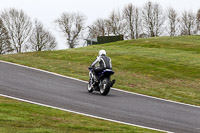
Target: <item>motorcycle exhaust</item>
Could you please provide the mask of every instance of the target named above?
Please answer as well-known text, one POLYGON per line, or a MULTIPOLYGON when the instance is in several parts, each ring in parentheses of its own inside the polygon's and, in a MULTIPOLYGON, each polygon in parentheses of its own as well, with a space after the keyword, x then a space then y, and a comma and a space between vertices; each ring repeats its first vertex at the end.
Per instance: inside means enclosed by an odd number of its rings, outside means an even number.
POLYGON ((115 79, 111 81, 111 88, 113 86, 116 81, 115 79))

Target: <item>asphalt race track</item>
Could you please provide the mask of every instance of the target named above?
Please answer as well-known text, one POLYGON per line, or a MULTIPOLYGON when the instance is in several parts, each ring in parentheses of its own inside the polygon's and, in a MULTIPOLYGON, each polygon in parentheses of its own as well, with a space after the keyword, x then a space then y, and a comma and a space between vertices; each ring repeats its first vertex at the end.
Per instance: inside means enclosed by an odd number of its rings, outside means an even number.
POLYGON ((97 92, 91 94, 87 92, 87 84, 83 82, 63 77, 40 71, 14 65, 6 63, 0 61, 0 94, 6 95, 23 99, 43 104, 74 111, 96 116, 114 120, 143 126, 167 131, 171 132, 188 133, 200 133, 200 107, 190 106, 166 101, 143 96, 122 92, 115 90, 111 90, 108 96, 102 96, 97 92))

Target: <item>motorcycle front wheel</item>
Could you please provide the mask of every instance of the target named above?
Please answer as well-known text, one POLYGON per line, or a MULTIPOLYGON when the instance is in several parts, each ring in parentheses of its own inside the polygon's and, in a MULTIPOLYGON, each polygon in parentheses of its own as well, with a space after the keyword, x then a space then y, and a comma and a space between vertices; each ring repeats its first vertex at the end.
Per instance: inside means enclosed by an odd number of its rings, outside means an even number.
POLYGON ((92 84, 93 82, 92 83, 92 78, 91 75, 88 83, 88 87, 87 88, 88 92, 92 93, 94 90, 94 88, 92 84))

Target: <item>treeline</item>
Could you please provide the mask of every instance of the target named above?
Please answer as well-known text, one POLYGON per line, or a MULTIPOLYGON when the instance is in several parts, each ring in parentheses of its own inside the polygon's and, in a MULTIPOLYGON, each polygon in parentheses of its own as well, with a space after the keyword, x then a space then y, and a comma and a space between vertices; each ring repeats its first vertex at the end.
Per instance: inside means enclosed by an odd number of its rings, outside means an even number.
POLYGON ((42 23, 37 20, 31 23, 31 19, 21 10, 13 9, 9 9, 3 11, 0 16, 0 54, 13 53, 19 53, 29 51, 37 51, 52 50, 56 48, 57 44, 55 37, 46 29, 44 27, 42 23))
MULTIPOLYGON (((92 25, 88 26, 85 25, 86 20, 86 16, 82 14, 78 13, 64 13, 58 18, 54 20, 54 22, 64 34, 66 38, 69 48, 73 48, 77 46, 82 36, 93 38, 99 36, 120 35, 124 35, 124 39, 134 39, 150 37, 167 36, 195 35, 200 34, 200 9, 195 13, 191 11, 183 11, 180 13, 172 8, 168 8, 167 10, 163 10, 160 4, 149 1, 150 2, 145 3, 143 7, 138 7, 132 4, 132 3, 125 5, 123 9, 118 11, 114 10, 108 15, 108 18, 100 18, 95 21, 92 25), (85 31, 89 28, 89 33, 85 31)), ((2 11, 0 15, 0 54, 13 53, 17 53, 31 51, 37 51, 52 50, 56 49, 57 45, 56 39, 43 25, 38 19, 32 22, 29 16, 25 14, 23 10, 18 10, 13 8, 2 11)))
POLYGON ((168 36, 172 36, 191 35, 200 34, 200 8, 197 13, 193 13, 192 11, 184 11, 180 13, 171 7, 164 11, 160 4, 149 1, 149 2, 145 3, 143 7, 139 7, 135 6, 131 3, 124 6, 124 8, 120 11, 113 10, 110 14, 108 18, 100 18, 95 21, 90 27, 91 35, 95 37, 100 35, 102 36, 114 34, 115 35, 120 35, 120 34, 124 35, 125 39, 134 39, 148 37, 168 36))

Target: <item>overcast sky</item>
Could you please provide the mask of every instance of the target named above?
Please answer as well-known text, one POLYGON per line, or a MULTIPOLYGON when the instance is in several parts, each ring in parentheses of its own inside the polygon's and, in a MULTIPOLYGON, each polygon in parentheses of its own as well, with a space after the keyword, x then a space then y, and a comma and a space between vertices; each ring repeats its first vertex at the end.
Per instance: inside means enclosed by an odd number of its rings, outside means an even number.
MULTIPOLYGON (((64 12, 79 12, 87 16, 87 20, 86 25, 90 25, 91 24, 98 18, 107 18, 110 13, 113 9, 117 10, 121 10, 123 7, 129 3, 133 3, 135 6, 142 7, 148 0, 0 0, 0 10, 2 11, 3 9, 10 8, 23 9, 26 14, 30 16, 33 21, 36 18, 42 22, 45 26, 45 28, 47 28, 55 35, 59 45, 58 48, 61 49, 67 48, 64 37, 61 33, 59 33, 57 28, 55 25, 54 20, 58 18, 64 12)), ((167 7, 172 7, 181 12, 181 11, 186 10, 191 10, 195 12, 200 8, 200 0, 150 0, 158 3, 165 9, 169 8, 167 7)))

